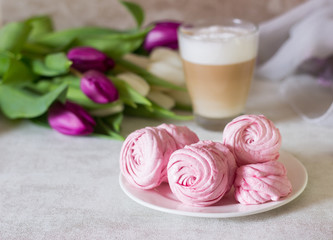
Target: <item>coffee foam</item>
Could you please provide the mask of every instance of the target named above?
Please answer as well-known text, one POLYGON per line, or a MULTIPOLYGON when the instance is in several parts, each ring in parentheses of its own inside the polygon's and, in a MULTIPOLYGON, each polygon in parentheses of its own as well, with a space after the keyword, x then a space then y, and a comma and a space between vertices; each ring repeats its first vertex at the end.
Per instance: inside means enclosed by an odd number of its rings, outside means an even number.
POLYGON ((232 27, 227 27, 213 26, 211 27, 197 29, 181 30, 178 34, 181 57, 187 61, 199 64, 208 65, 224 65, 238 63, 250 60, 256 57, 258 44, 257 37, 258 39, 257 33, 247 29, 232 27))

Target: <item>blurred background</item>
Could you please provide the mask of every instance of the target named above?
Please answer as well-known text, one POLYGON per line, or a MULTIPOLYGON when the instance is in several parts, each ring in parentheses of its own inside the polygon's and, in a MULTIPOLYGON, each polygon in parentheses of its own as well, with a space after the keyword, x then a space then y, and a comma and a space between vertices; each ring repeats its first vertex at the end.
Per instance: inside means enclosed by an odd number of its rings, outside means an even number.
MULTIPOLYGON (((120 3, 116 0, 21 0, 17 1, 13 0, 2 0, 2 23, 20 20, 35 15, 46 14, 52 16, 56 29, 61 29, 86 25, 95 25, 122 29, 134 26, 134 22, 120 3)), ((265 21, 281 14, 306 0, 203 0, 131 0, 141 5, 146 13, 145 23, 147 24, 155 20, 171 19, 178 20, 209 17, 214 18, 221 16, 236 17, 246 19, 258 23, 265 21)))

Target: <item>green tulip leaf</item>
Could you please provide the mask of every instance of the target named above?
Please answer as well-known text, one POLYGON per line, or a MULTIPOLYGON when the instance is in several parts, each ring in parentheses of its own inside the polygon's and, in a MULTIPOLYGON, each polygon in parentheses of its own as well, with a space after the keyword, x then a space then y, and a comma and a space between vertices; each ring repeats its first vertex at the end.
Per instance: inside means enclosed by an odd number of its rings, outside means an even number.
POLYGON ((53 77, 64 74, 69 72, 70 67, 72 63, 71 61, 67 59, 66 55, 63 53, 53 53, 55 54, 50 54, 46 55, 44 63, 41 59, 36 59, 32 60, 32 68, 34 73, 41 76, 49 77, 53 77))
POLYGON ((108 116, 103 118, 104 122, 105 122, 113 128, 116 132, 120 132, 121 128, 121 124, 123 119, 123 114, 121 113, 116 113, 118 114, 114 114, 110 116, 108 116))
POLYGON ((32 69, 34 73, 41 76, 50 77, 54 77, 59 75, 62 74, 67 73, 65 72, 48 68, 45 63, 42 60, 36 59, 32 61, 32 69))
POLYGON ((67 86, 66 84, 62 84, 57 88, 51 91, 44 95, 37 95, 24 89, 12 87, 13 86, 0 85, 0 107, 5 116, 11 119, 24 118, 32 118, 37 117, 45 113, 53 102, 56 100, 65 101, 67 86))
POLYGON ((117 33, 101 35, 96 36, 92 36, 88 38, 78 38, 77 44, 83 46, 89 46, 97 49, 104 52, 108 55, 114 58, 118 58, 139 48, 142 44, 146 35, 151 28, 150 27, 142 30, 136 30, 123 33, 117 33))
POLYGON ((35 124, 40 126, 43 127, 51 129, 51 127, 48 122, 48 117, 47 113, 45 113, 40 116, 34 118, 28 119, 31 121, 35 124))
POLYGON ((48 54, 45 58, 45 65, 50 69, 56 70, 62 73, 68 72, 72 63, 67 57, 65 53, 61 52, 60 53, 48 54))
POLYGON ((139 117, 150 118, 156 118, 160 119, 167 118, 175 120, 192 120, 194 116, 190 115, 181 115, 177 114, 174 112, 161 107, 153 103, 152 107, 147 108, 146 106, 142 105, 138 105, 135 109, 129 106, 126 106, 124 112, 127 115, 139 117))
POLYGON ((37 39, 36 40, 37 43, 47 46, 55 48, 61 48, 68 45, 74 41, 76 39, 82 38, 82 39, 86 38, 90 38, 96 36, 110 34, 119 33, 120 31, 107 28, 93 27, 81 27, 79 28, 75 28, 69 29, 53 32, 48 33, 43 35, 37 39))
POLYGON ((128 39, 124 40, 118 39, 110 39, 103 37, 97 38, 99 37, 95 38, 91 38, 83 39, 79 41, 79 45, 84 46, 89 46, 97 49, 103 52, 112 57, 120 57, 135 50, 136 49, 142 44, 142 39, 138 38, 128 39))
POLYGON ((137 4, 132 2, 126 1, 120 1, 126 8, 131 14, 135 20, 136 22, 137 27, 140 28, 144 20, 144 12, 142 8, 137 4))
POLYGON ((28 83, 35 79, 35 76, 31 70, 29 66, 28 66, 22 61, 12 57, 9 60, 9 65, 7 61, 8 66, 5 66, 7 69, 3 75, 2 83, 4 84, 11 85, 23 85, 28 83))
POLYGON ((97 118, 97 133, 95 134, 98 134, 98 132, 102 132, 102 134, 106 134, 113 139, 124 141, 124 137, 117 131, 113 128, 112 123, 111 126, 110 126, 108 121, 103 118, 97 118))
POLYGON ((45 55, 54 52, 54 50, 50 48, 43 45, 36 43, 28 42, 23 46, 22 50, 21 50, 24 55, 30 58, 43 58, 44 56, 45 55))
POLYGON ((31 28, 31 32, 29 36, 29 40, 33 41, 38 39, 42 36, 53 31, 53 24, 51 18, 48 16, 35 16, 26 20, 26 23, 30 25, 32 29, 31 28))
POLYGON ((65 83, 69 85, 67 86, 78 88, 79 90, 80 86, 80 77, 70 74, 65 75, 60 77, 57 77, 53 79, 53 83, 60 85, 61 83, 65 83))
POLYGON ((12 22, 5 25, 5 26, 0 29, 0 51, 9 51, 13 53, 19 53, 21 49, 25 43, 28 38, 29 34, 31 30, 31 26, 28 24, 24 22, 12 22))
POLYGON ((0 52, 0 77, 2 77, 8 70, 10 65, 11 55, 6 52, 0 52))

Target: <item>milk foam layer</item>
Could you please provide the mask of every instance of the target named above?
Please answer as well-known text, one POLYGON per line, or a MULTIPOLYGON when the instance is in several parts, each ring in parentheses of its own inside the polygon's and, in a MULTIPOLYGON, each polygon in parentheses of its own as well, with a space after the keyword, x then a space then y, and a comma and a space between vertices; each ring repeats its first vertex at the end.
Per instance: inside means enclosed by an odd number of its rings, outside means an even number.
POLYGON ((230 27, 213 26, 205 28, 181 29, 178 34, 180 48, 180 52, 183 59, 190 62, 207 65, 224 65, 238 63, 250 60, 256 57, 258 44, 257 39, 257 32, 253 32, 253 29, 250 30, 237 27, 230 27))

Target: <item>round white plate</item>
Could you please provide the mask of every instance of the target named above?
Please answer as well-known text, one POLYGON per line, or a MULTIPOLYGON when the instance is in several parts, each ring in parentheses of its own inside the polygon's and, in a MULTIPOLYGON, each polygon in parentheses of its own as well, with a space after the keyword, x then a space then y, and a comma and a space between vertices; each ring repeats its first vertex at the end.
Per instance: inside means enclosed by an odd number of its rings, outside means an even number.
POLYGON ((305 168, 300 161, 290 154, 282 150, 279 161, 283 163, 288 171, 287 175, 292 185, 292 192, 286 197, 274 202, 269 202, 257 205, 243 205, 239 203, 234 199, 232 191, 221 199, 218 203, 207 207, 194 207, 185 205, 178 200, 171 191, 168 184, 166 183, 161 184, 160 186, 150 190, 141 190, 130 185, 124 177, 120 173, 120 185, 122 189, 131 199, 144 206, 157 210, 169 213, 197 217, 220 218, 238 217, 255 214, 271 210, 286 204, 293 200, 301 194, 307 185, 308 176, 305 168))

